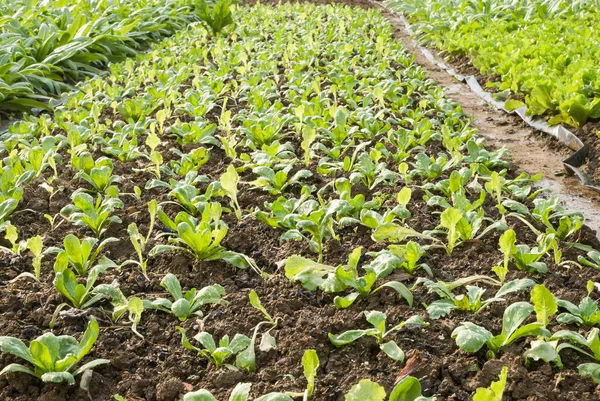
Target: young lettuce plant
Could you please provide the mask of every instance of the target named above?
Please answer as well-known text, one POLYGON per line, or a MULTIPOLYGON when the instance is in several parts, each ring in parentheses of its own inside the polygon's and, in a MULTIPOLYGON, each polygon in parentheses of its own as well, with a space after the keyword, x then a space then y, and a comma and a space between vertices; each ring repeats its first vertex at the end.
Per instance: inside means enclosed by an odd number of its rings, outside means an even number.
MULTIPOLYGON (((10 282, 13 282, 19 279, 27 277, 39 281, 41 273, 41 263, 44 255, 43 248, 43 241, 42 237, 38 235, 28 239, 25 244, 25 248, 29 250, 33 256, 32 263, 33 270, 33 274, 29 272, 25 272, 21 273, 10 282)), ((1 246, 0 250, 2 250, 1 246)))
POLYGON ((441 299, 433 302, 427 306, 427 311, 431 319, 436 319, 447 316, 454 310, 467 311, 473 313, 479 313, 492 303, 504 301, 504 296, 511 293, 527 289, 535 285, 535 281, 528 279, 518 279, 508 282, 501 287, 492 298, 483 300, 482 298, 486 290, 476 286, 466 285, 466 295, 461 294, 457 295, 452 292, 452 288, 460 284, 456 282, 448 283, 438 281, 437 283, 427 279, 421 278, 417 282, 417 284, 421 283, 427 287, 430 292, 434 292, 439 295, 441 299))
MULTIPOLYGON (((89 269, 85 284, 79 283, 75 274, 66 264, 54 265, 55 277, 53 281, 54 286, 70 303, 75 308, 81 310, 88 308, 95 304, 105 297, 103 294, 98 293, 93 295, 93 291, 94 285, 99 275, 103 273, 111 267, 106 265, 97 265, 89 269)), ((65 307, 70 305, 67 303, 62 303, 56 308, 49 326, 53 327, 60 311, 65 307)))
POLYGON ((95 287, 92 291, 96 294, 102 294, 110 299, 111 304, 113 308, 112 318, 114 322, 120 320, 123 315, 128 312, 128 318, 132 325, 132 331, 138 336, 143 339, 144 338, 137 330, 137 326, 141 320, 142 314, 145 308, 142 300, 137 297, 131 297, 128 299, 121 291, 117 282, 116 281, 111 284, 101 284, 95 287))
POLYGON ((360 338, 366 336, 374 337, 379 344, 381 350, 393 360, 400 361, 404 361, 404 353, 400 348, 395 341, 391 340, 384 343, 386 337, 408 325, 425 326, 429 323, 424 322, 420 316, 415 315, 386 331, 385 329, 387 317, 384 313, 377 311, 364 311, 367 320, 374 328, 359 330, 350 330, 337 335, 329 333, 329 338, 332 344, 337 347, 353 343, 360 338))
POLYGON ((155 309, 170 313, 177 317, 180 321, 184 321, 193 316, 203 316, 203 314, 199 309, 201 306, 209 304, 228 304, 222 297, 225 293, 223 287, 217 284, 205 287, 198 291, 195 287, 183 294, 180 282, 175 275, 168 273, 162 280, 160 285, 168 291, 174 301, 163 298, 159 298, 152 301, 144 300, 144 307, 147 309, 155 309))
POLYGON ((238 220, 241 220, 242 216, 242 211, 237 198, 238 189, 238 185, 240 180, 239 176, 233 164, 230 164, 227 169, 226 172, 221 175, 220 180, 221 187, 222 187, 226 194, 230 199, 230 204, 233 209, 238 220))
POLYGON ((144 236, 140 233, 136 223, 131 223, 128 227, 128 233, 132 244, 138 257, 138 260, 128 260, 121 264, 122 267, 128 264, 134 264, 140 267, 144 276, 148 280, 147 271, 147 259, 145 259, 143 254, 146 250, 151 235, 154 229, 155 220, 158 209, 158 205, 156 200, 151 200, 148 204, 148 210, 150 218, 147 235, 144 236))
POLYGON ((293 166, 289 165, 283 169, 276 172, 271 167, 263 166, 255 167, 252 171, 260 177, 249 183, 255 188, 259 188, 268 192, 272 195, 280 195, 288 186, 296 184, 301 184, 301 180, 312 176, 312 173, 308 170, 298 170, 292 177, 288 177, 288 175, 293 166))
POLYGON ((409 241, 405 244, 401 245, 389 245, 387 250, 383 250, 376 253, 369 253, 370 256, 374 256, 374 260, 368 265, 364 267, 365 270, 376 272, 378 278, 382 278, 387 276, 392 273, 394 269, 401 269, 413 276, 417 270, 422 269, 430 276, 433 276, 431 269, 426 263, 418 263, 421 258, 425 255, 425 249, 419 244, 413 241, 409 241))
POLYGON ((306 290, 313 291, 318 288, 325 292, 334 293, 343 291, 350 287, 355 291, 343 297, 337 296, 334 301, 337 308, 346 308, 350 306, 360 297, 365 297, 384 288, 392 288, 412 306, 413 298, 412 294, 408 288, 398 281, 388 282, 374 289, 373 287, 378 277, 374 271, 367 272, 365 276, 360 277, 358 271, 358 264, 361 256, 362 248, 358 246, 349 256, 348 263, 337 267, 325 265, 296 255, 289 257, 285 262, 285 273, 287 278, 293 281, 299 281, 306 290))
POLYGON ((443 245, 450 257, 455 247, 461 243, 476 238, 481 238, 490 231, 494 229, 501 230, 506 230, 506 225, 504 222, 500 221, 494 223, 485 228, 482 233, 476 236, 476 234, 480 227, 483 219, 483 210, 478 208, 478 212, 472 211, 465 214, 460 210, 454 207, 445 209, 440 216, 440 226, 446 230, 447 244, 443 245))
POLYGON ((181 245, 156 245, 150 252, 148 256, 152 257, 159 253, 174 250, 184 251, 192 255, 197 259, 205 261, 222 260, 238 268, 245 268, 250 267, 261 275, 261 271, 253 260, 245 255, 224 249, 220 244, 226 235, 228 230, 227 225, 221 220, 222 208, 219 203, 215 202, 206 205, 199 220, 183 211, 177 215, 175 221, 171 220, 165 213, 159 210, 158 215, 161 222, 173 232, 160 233, 158 237, 169 236, 169 242, 181 245))
POLYGON ((267 325, 271 326, 268 330, 261 335, 261 342, 259 346, 260 350, 265 352, 276 348, 276 339, 269 333, 278 325, 279 318, 273 318, 263 306, 257 293, 252 289, 249 294, 250 305, 262 313, 265 320, 259 323, 255 326, 251 340, 249 345, 246 349, 239 353, 236 359, 236 365, 247 370, 248 372, 252 372, 256 370, 255 344, 259 331, 261 327, 267 325))
POLYGON ((93 232, 97 239, 101 237, 111 223, 122 223, 121 219, 116 216, 109 215, 116 209, 123 207, 123 202, 117 198, 104 198, 99 194, 95 202, 91 196, 85 193, 75 193, 73 197, 73 204, 65 206, 60 212, 62 216, 71 221, 76 225, 89 227, 93 232))
POLYGON ((552 334, 544 328, 544 325, 540 322, 535 322, 521 326, 524 321, 529 317, 534 310, 533 306, 526 302, 516 302, 507 307, 504 313, 501 333, 495 336, 491 332, 484 328, 470 322, 464 322, 452 332, 452 336, 456 341, 457 346, 466 352, 478 352, 485 344, 489 352, 489 356, 492 357, 504 347, 511 344, 521 338, 529 336, 539 336, 548 337, 552 334))
POLYGON ((3 225, 0 228, 4 230, 5 234, 4 238, 11 244, 11 248, 0 246, 0 251, 15 256, 19 256, 23 250, 27 249, 27 243, 23 240, 19 240, 19 234, 16 227, 9 222, 8 222, 3 225))
POLYGON ((21 364, 13 363, 3 368, 0 374, 22 372, 36 377, 47 383, 62 383, 75 384, 75 376, 90 370, 97 366, 110 363, 107 359, 97 359, 87 363, 75 369, 76 365, 87 355, 98 338, 99 328, 96 319, 92 316, 80 342, 70 336, 56 336, 52 333, 46 333, 32 341, 28 348, 19 338, 0 336, 0 350, 20 358, 33 365, 33 369, 21 364))
POLYGON ((566 300, 557 299, 558 306, 568 311, 563 313, 562 313, 557 316, 556 320, 561 323, 566 324, 575 324, 579 326, 584 326, 588 328, 592 327, 600 323, 600 313, 597 302, 592 299, 590 295, 594 287, 594 282, 588 280, 587 287, 588 295, 582 299, 578 306, 566 300))
MULTIPOLYGON (((418 379, 412 376, 405 376, 395 385, 387 401, 436 401, 436 397, 428 397, 422 396, 422 387, 418 379)), ((345 401, 385 401, 386 399, 386 392, 383 386, 368 379, 363 379, 357 384, 353 386, 345 396, 345 401)))
POLYGON ((337 238, 334 228, 334 217, 338 204, 333 202, 326 206, 321 199, 319 208, 307 215, 297 216, 296 222, 296 228, 290 229, 281 236, 281 240, 303 240, 307 242, 311 251, 317 253, 319 262, 322 262, 324 246, 325 242, 331 238, 337 238))
POLYGON ((64 249, 53 247, 48 249, 46 253, 56 254, 56 258, 54 267, 55 271, 62 271, 69 267, 79 276, 87 274, 94 268, 98 267, 104 270, 118 267, 114 262, 105 256, 99 257, 101 252, 106 245, 113 242, 117 242, 118 238, 108 238, 100 242, 95 238, 88 237, 81 240, 73 234, 69 234, 64 238, 63 243, 64 249))
MULTIPOLYGON (((302 359, 302 364, 305 377, 307 381, 307 389, 302 393, 270 393, 254 399, 254 401, 293 401, 294 397, 302 397, 305 401, 311 399, 313 395, 315 387, 315 381, 317 370, 319 366, 319 360, 315 350, 306 350, 302 359)), ((228 401, 249 401, 249 396, 252 384, 250 383, 239 383, 232 391, 228 401)), ((184 395, 183 401, 219 401, 208 391, 203 389, 194 392, 190 392, 184 395)), ((403 401, 401 398, 394 401, 403 401)), ((413 401, 408 399, 405 401, 413 401)))
POLYGON ((553 233, 547 236, 542 236, 537 247, 530 247, 524 244, 516 245, 516 233, 511 228, 503 233, 499 241, 500 247, 504 254, 504 264, 501 268, 495 267, 495 271, 502 277, 505 275, 508 269, 508 262, 511 257, 519 270, 528 272, 547 273, 547 265, 539 260, 551 249, 557 246, 553 233))
POLYGON ((97 193, 107 193, 111 186, 122 183, 122 177, 111 174, 113 173, 114 166, 111 160, 105 157, 101 157, 90 169, 87 165, 82 166, 82 170, 75 175, 75 178, 82 178, 92 186, 97 193))
POLYGON ((200 343, 202 348, 197 347, 191 344, 187 337, 184 329, 178 326, 177 329, 182 334, 182 344, 184 348, 197 352, 199 356, 207 359, 214 364, 217 368, 226 367, 232 370, 238 370, 239 367, 236 359, 236 365, 224 363, 231 357, 238 354, 250 346, 251 340, 246 335, 237 334, 230 340, 228 335, 223 336, 217 346, 212 335, 206 332, 199 332, 193 339, 200 343))
POLYGON ((373 149, 368 153, 363 153, 358 157, 358 161, 354 166, 352 174, 350 176, 350 181, 354 184, 361 182, 370 190, 372 190, 378 185, 384 183, 390 183, 397 179, 397 174, 387 169, 387 164, 379 161, 383 155, 378 151, 373 149))

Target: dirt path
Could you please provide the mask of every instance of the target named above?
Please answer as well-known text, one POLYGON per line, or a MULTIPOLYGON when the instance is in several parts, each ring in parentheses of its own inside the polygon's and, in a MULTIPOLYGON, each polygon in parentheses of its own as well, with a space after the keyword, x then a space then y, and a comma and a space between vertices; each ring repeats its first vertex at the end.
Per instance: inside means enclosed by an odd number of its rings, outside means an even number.
POLYGON ((397 36, 408 50, 416 56, 416 62, 429 73, 430 78, 446 89, 446 96, 460 103, 465 113, 473 117, 474 125, 491 146, 498 148, 505 147, 510 151, 512 164, 519 170, 532 175, 541 172, 545 175, 539 183, 541 187, 549 189, 552 195, 558 195, 562 204, 573 210, 581 211, 585 216, 587 225, 596 231, 600 239, 600 195, 592 190, 588 189, 581 185, 576 177, 556 176, 565 172, 561 162, 572 152, 566 148, 551 148, 546 137, 536 138, 535 130, 525 124, 517 117, 496 109, 489 105, 469 88, 467 84, 458 81, 438 66, 433 64, 422 54, 398 17, 378 2, 372 1, 373 5, 381 9, 383 13, 391 22, 395 29, 397 36))

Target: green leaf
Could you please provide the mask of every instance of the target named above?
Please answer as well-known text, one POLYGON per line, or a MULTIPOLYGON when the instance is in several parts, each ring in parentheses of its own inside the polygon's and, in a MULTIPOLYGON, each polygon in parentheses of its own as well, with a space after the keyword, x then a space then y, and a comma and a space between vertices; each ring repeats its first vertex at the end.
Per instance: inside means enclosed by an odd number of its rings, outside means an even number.
POLYGON ((342 333, 338 335, 334 335, 329 332, 329 338, 332 344, 337 347, 349 344, 366 335, 371 334, 375 334, 378 332, 374 329, 369 329, 367 330, 350 330, 342 333))
POLYGON ((40 377, 43 382, 56 383, 61 383, 65 382, 70 385, 75 385, 75 379, 73 375, 67 372, 49 372, 45 373, 40 377))
POLYGON ((0 376, 6 373, 25 373, 37 377, 37 375, 30 369, 21 364, 13 363, 14 364, 10 364, 3 368, 0 372, 0 376))
POLYGON ((400 381, 394 388, 391 393, 388 401, 416 401, 420 397, 422 389, 419 380, 411 376, 407 376, 400 381))
POLYGON ((578 371, 581 376, 587 377, 591 377, 595 384, 600 384, 600 364, 596 363, 585 363, 578 366, 578 371))
POLYGON ((181 286, 179 281, 175 275, 169 272, 162 280, 160 284, 164 289, 165 287, 172 297, 176 300, 183 298, 181 286))
POLYGON ((504 266, 507 270, 510 258, 516 251, 516 234, 514 230, 510 229, 504 232, 501 236, 499 240, 499 244, 501 249, 504 254, 504 266))
POLYGON ((380 385, 368 379, 363 379, 357 384, 353 386, 350 390, 345 396, 345 401, 384 401, 386 396, 386 392, 384 388, 380 385))
POLYGON ((531 348, 524 353, 523 356, 526 360, 531 359, 535 361, 541 360, 547 363, 550 362, 554 362, 559 368, 562 367, 561 359, 557 350, 557 345, 558 341, 554 341, 550 342, 533 340, 531 343, 531 348))
POLYGON ((550 317, 552 317, 558 310, 558 305, 552 292, 546 288, 543 284, 537 284, 531 292, 531 302, 533 303, 537 321, 541 323, 544 327, 548 325, 550 317))
POLYGON ((456 341, 458 347, 467 352, 478 352, 484 344, 492 339, 493 335, 486 329, 469 322, 464 322, 452 332, 452 336, 456 341))
POLYGON ((355 301, 360 295, 360 293, 356 292, 354 292, 342 297, 337 295, 334 299, 334 305, 339 309, 343 309, 347 308, 352 305, 355 301))
POLYGON ((385 343, 380 346, 380 349, 387 355, 391 358, 396 361, 404 361, 404 357, 405 357, 404 353, 397 344, 393 341, 388 341, 390 342, 385 343))
POLYGON ((250 383, 238 383, 234 389, 233 390, 229 398, 229 401, 247 401, 248 399, 252 384, 250 383))
POLYGON ((307 388, 308 394, 308 398, 312 397, 315 387, 315 380, 318 368, 320 364, 318 356, 315 350, 309 349, 304 352, 302 359, 302 364, 305 378, 306 378, 308 383, 307 388))
POLYGON ((261 312, 262 312, 265 317, 268 321, 274 321, 266 310, 262 305, 260 299, 257 294, 255 290, 251 290, 249 294, 249 299, 252 306, 261 312))
POLYGON ((194 392, 190 392, 184 395, 184 401, 218 401, 211 393, 206 390, 202 389, 194 392))
POLYGON ((0 350, 3 352, 9 353, 22 359, 23 359, 32 364, 34 364, 33 358, 31 356, 28 348, 21 340, 17 338, 4 336, 0 336, 0 350))
POLYGON ((498 381, 492 383, 489 388, 478 388, 474 397, 472 401, 502 401, 502 399, 507 380, 508 367, 504 366, 501 371, 498 381))
POLYGON ((347 287, 335 275, 336 268, 331 266, 325 265, 297 255, 294 255, 285 260, 285 274, 288 279, 301 282, 304 288, 310 291, 314 291, 315 289, 319 288, 326 292, 338 292, 343 290, 347 287))
POLYGON ((513 111, 522 107, 526 104, 518 100, 512 99, 510 99, 505 102, 504 107, 507 111, 513 111))
POLYGON ((173 315, 179 318, 180 321, 184 321, 189 317, 191 313, 190 303, 186 298, 181 298, 173 303, 171 308, 173 315))
POLYGON ((405 206, 410 202, 412 193, 410 187, 403 187, 396 196, 396 199, 399 205, 405 206))
POLYGON ((76 358, 78 363, 84 356, 88 354, 95 343, 98 337, 99 333, 99 326, 94 316, 91 316, 88 325, 80 342, 75 353, 76 358))

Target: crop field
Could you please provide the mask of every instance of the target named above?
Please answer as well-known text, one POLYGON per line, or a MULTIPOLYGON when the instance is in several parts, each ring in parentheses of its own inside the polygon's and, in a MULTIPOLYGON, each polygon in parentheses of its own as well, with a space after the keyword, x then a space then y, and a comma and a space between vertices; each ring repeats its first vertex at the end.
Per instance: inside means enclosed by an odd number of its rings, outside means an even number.
POLYGON ((587 168, 589 174, 596 182, 600 182, 600 172, 597 171, 600 127, 597 122, 600 117, 600 80, 598 74, 598 60, 600 53, 600 43, 596 34, 599 28, 600 2, 593 0, 487 0, 479 1, 457 0, 401 0, 388 2, 392 8, 407 15, 414 27, 421 42, 441 50, 451 58, 462 72, 473 74, 502 100, 508 100, 507 107, 514 109, 527 105, 527 115, 544 117, 551 125, 562 124, 573 129, 590 149, 589 155, 593 161, 587 168))
MULTIPOLYGON (((580 212, 568 209, 536 185, 542 174, 528 175, 509 163, 506 150, 489 147, 459 104, 449 99, 400 42, 390 21, 378 9, 339 4, 230 5, 222 0, 212 7, 198 1, 183 25, 139 42, 150 50, 137 50, 76 84, 49 113, 21 113, 0 137, 0 400, 91 401, 289 401, 293 400, 406 401, 598 400, 600 396, 600 309, 600 243, 580 212)), ((154 15, 157 2, 147 2, 146 15, 154 15)), ((184 2, 167 3, 172 7, 186 7, 184 2)))

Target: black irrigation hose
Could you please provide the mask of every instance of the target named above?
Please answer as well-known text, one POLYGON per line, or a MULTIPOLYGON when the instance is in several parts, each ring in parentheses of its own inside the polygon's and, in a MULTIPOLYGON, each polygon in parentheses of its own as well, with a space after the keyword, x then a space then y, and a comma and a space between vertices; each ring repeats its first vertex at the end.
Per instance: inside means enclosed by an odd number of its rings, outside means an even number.
MULTIPOLYGON (((465 76, 460 74, 440 60, 437 60, 431 52, 411 38, 414 46, 427 58, 430 63, 439 67, 458 80, 468 85, 472 91, 484 100, 489 104, 509 114, 516 114, 528 125, 532 128, 552 136, 560 142, 574 151, 568 158, 562 161, 566 173, 570 176, 575 175, 585 187, 600 193, 600 187, 593 184, 592 180, 579 168, 586 163, 588 146, 583 143, 576 135, 561 125, 553 126, 548 125, 545 120, 538 118, 533 118, 526 115, 527 105, 511 111, 505 109, 503 101, 496 100, 491 93, 485 91, 474 76, 465 76)), ((412 36, 414 32, 410 24, 406 18, 384 4, 373 0, 369 0, 374 7, 380 8, 393 16, 390 20, 393 22, 404 25, 408 34, 412 36)))

